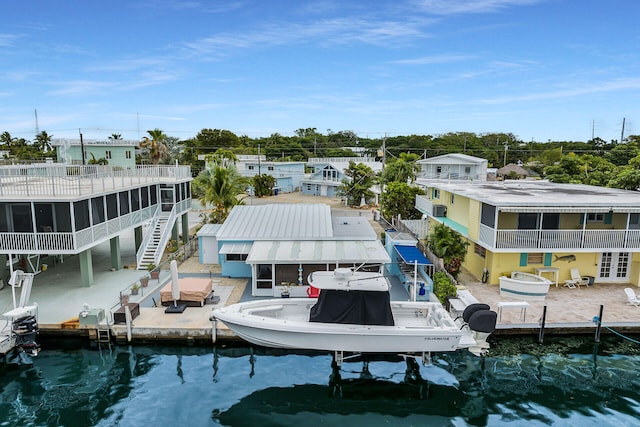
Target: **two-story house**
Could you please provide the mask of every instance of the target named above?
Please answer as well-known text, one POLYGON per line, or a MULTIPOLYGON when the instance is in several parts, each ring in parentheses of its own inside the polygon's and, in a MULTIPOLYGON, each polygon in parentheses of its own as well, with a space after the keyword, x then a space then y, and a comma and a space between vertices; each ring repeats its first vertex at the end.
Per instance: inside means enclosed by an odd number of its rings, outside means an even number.
POLYGON ((138 141, 117 139, 112 140, 82 139, 53 139, 50 144, 56 148, 57 156, 56 163, 79 165, 86 164, 90 164, 92 160, 98 161, 103 158, 108 165, 126 167, 135 166, 135 150, 139 143, 138 141))
POLYGON ((488 160, 459 153, 452 153, 420 160, 416 162, 420 167, 420 171, 417 177, 425 179, 446 180, 462 180, 485 181, 487 178, 487 172, 488 160))
POLYGON ((357 164, 362 163, 369 167, 376 173, 381 172, 383 167, 382 163, 370 157, 343 157, 339 158, 310 158, 307 163, 313 170, 311 176, 302 180, 301 185, 301 193, 306 194, 320 196, 335 197, 340 186, 343 180, 348 178, 345 174, 345 170, 348 168, 351 161, 357 164))
POLYGON ((276 182, 274 189, 278 192, 289 193, 300 190, 301 181, 305 175, 305 162, 286 162, 266 161, 266 157, 262 155, 260 156, 240 155, 235 163, 237 169, 240 175, 250 178, 260 174, 264 174, 269 175, 275 178, 276 182))
POLYGON ((595 277, 595 281, 640 284, 640 192, 574 184, 559 184, 541 180, 497 181, 443 181, 418 179, 416 183, 426 190, 427 196, 417 196, 416 207, 433 223, 441 223, 459 232, 470 244, 463 266, 479 279, 487 269, 487 283, 498 283, 500 276, 515 271, 551 273, 561 282, 570 277, 570 268, 578 268, 581 274, 595 277))
POLYGON ((46 163, 40 165, 0 166, 0 277, 6 277, 14 267, 14 259, 19 259, 17 268, 32 272, 41 272, 40 261, 43 256, 53 260, 68 256, 79 256, 82 282, 85 286, 93 285, 92 248, 106 241, 110 242, 112 265, 114 269, 122 268, 119 234, 132 230, 135 237, 137 268, 143 269, 150 264, 158 265, 169 239, 178 240, 180 222, 184 241, 188 236, 188 213, 191 207, 191 195, 190 182, 192 178, 189 166, 133 166, 125 168, 117 166, 76 165, 46 163))

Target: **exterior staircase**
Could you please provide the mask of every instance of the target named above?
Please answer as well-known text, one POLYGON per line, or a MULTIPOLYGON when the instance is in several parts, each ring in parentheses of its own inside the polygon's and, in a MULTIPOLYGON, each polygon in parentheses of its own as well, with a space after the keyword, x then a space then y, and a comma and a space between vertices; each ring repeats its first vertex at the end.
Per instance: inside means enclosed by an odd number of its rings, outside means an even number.
POLYGON ((175 209, 170 212, 164 212, 160 211, 156 214, 147 230, 142 243, 136 255, 137 261, 137 270, 147 270, 150 264, 159 265, 166 246, 170 239, 171 232, 176 218, 175 209))

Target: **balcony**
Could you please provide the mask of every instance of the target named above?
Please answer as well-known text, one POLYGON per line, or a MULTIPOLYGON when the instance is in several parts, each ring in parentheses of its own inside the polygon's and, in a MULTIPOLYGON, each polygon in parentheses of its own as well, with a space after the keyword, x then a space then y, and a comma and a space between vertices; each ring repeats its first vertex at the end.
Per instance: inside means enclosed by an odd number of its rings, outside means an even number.
POLYGON ((635 229, 563 230, 543 230, 539 229, 533 230, 505 229, 496 230, 481 224, 480 228, 479 241, 494 250, 506 249, 531 250, 541 249, 546 250, 627 250, 640 249, 640 230, 635 229))

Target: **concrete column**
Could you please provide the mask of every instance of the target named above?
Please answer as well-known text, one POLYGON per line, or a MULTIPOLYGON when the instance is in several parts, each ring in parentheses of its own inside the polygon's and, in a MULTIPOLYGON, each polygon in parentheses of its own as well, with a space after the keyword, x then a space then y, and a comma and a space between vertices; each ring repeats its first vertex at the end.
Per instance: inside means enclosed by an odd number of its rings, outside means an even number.
POLYGON ((134 235, 135 249, 136 253, 140 247, 142 243, 143 238, 142 233, 142 228, 141 226, 134 228, 134 235))
POLYGON ((172 229, 172 238, 176 243, 177 246, 179 243, 179 232, 178 221, 176 221, 172 229))
POLYGON ((92 258, 91 249, 87 249, 79 254, 79 258, 81 277, 82 282, 83 286, 88 287, 92 286, 94 283, 93 277, 92 258))
POLYGON ((0 255, 0 279, 4 281, 4 284, 6 287, 7 283, 7 279, 9 276, 10 270, 9 272, 9 267, 7 266, 7 262, 9 258, 9 255, 1 254, 0 255))
POLYGON ((123 265, 121 255, 120 247, 119 236, 114 236, 110 241, 110 246, 111 262, 112 268, 118 270, 122 269, 123 265))
POLYGON ((182 215, 182 236, 183 236, 182 240, 183 244, 187 243, 189 239, 189 228, 188 217, 188 213, 186 213, 182 215))

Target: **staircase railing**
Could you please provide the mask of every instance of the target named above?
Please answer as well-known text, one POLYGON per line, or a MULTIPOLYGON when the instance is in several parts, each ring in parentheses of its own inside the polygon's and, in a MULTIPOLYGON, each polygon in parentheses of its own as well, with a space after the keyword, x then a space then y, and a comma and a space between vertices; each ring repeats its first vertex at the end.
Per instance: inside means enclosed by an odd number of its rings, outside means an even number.
POLYGON ((153 231, 156 227, 160 218, 159 214, 160 206, 159 204, 153 215, 152 220, 147 232, 144 237, 136 253, 137 269, 140 269, 142 260, 145 252, 153 234, 153 231))

